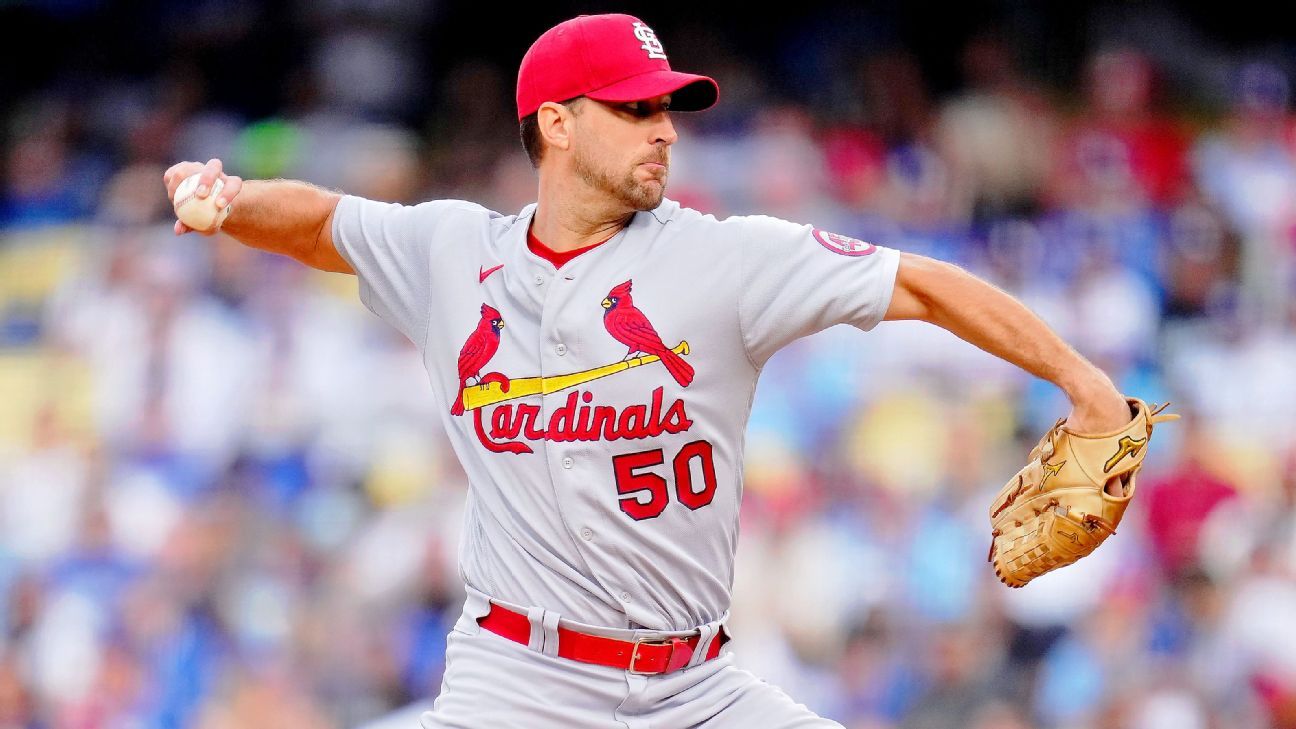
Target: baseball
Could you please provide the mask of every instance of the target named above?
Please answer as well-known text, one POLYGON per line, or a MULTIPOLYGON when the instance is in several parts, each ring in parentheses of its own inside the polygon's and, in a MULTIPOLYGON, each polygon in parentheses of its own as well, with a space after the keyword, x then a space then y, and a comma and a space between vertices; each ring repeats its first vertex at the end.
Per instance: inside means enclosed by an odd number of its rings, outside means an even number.
POLYGON ((227 205, 224 209, 218 210, 216 201, 224 185, 221 179, 216 179, 209 194, 204 198, 199 198, 196 193, 202 173, 195 173, 184 180, 177 188, 173 201, 173 205, 176 217, 183 223, 195 231, 204 232, 219 228, 229 213, 231 206, 227 205))

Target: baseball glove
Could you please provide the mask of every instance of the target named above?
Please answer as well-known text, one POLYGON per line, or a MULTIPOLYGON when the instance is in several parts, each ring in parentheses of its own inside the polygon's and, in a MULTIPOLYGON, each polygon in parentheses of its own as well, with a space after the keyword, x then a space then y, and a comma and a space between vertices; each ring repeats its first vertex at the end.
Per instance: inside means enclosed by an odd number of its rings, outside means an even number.
POLYGON ((1150 408, 1143 400, 1127 398, 1133 417, 1130 423, 1115 432, 1096 435, 1079 434, 1067 429, 1060 418, 1028 456, 1029 462, 1001 489, 991 506, 992 541, 988 558, 1001 582, 1011 587, 1021 587, 1039 575, 1073 563, 1094 551, 1118 526, 1135 491, 1135 474, 1141 468, 1154 424, 1178 418, 1172 414, 1161 414, 1168 404, 1150 408), (1117 495, 1107 493, 1107 483, 1118 478, 1117 495))

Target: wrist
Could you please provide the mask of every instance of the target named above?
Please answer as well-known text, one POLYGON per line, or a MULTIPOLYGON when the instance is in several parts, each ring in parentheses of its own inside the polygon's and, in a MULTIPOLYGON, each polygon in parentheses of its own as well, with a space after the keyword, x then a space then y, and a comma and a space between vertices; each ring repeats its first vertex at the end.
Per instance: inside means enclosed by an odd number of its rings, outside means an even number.
POLYGON ((1101 370, 1089 363, 1085 363, 1086 365, 1066 374, 1055 382, 1063 391, 1074 406, 1095 399, 1100 399, 1118 391, 1109 376, 1101 370))

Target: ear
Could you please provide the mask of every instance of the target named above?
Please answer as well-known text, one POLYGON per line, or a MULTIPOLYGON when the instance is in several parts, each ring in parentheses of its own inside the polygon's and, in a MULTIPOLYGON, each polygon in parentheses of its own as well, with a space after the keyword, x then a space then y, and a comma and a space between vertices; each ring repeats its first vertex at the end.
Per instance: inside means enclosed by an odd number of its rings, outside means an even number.
POLYGON ((548 145, 564 150, 571 148, 575 116, 571 110, 561 104, 550 102, 544 102, 537 111, 537 123, 540 134, 548 145))

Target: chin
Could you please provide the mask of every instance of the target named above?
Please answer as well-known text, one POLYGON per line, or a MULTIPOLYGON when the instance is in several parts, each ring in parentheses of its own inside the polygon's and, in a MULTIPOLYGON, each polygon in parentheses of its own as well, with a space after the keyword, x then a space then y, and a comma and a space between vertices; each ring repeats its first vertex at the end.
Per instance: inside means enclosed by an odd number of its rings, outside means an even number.
POLYGON ((666 186, 663 180, 655 184, 651 181, 639 187, 635 196, 636 205, 636 209, 640 211, 649 211, 659 207, 665 194, 666 186))
POLYGON ((648 196, 647 196, 636 201, 635 209, 639 211, 650 211, 659 207, 664 196, 664 190, 648 196))

